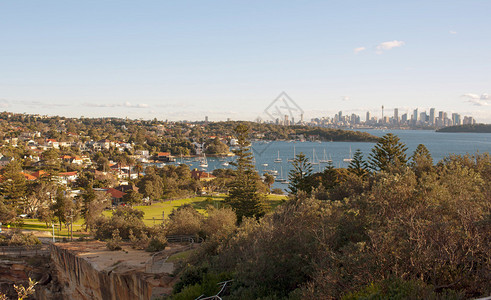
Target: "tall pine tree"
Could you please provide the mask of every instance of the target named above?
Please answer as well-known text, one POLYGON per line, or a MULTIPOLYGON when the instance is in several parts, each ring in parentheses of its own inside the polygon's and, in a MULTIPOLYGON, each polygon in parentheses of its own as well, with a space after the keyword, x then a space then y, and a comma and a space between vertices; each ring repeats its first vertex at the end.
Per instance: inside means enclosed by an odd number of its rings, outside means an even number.
POLYGON ((393 167, 398 167, 407 163, 406 151, 407 149, 406 145, 402 143, 398 137, 392 133, 388 133, 379 139, 378 143, 372 148, 370 156, 369 155, 370 167, 374 170, 379 171, 387 171, 393 167))
POLYGON ((238 141, 237 143, 238 147, 234 152, 236 156, 236 160, 234 164, 236 167, 236 175, 234 180, 231 185, 231 189, 227 198, 227 202, 234 210, 237 215, 238 220, 240 223, 243 217, 262 217, 265 213, 264 196, 260 194, 258 184, 260 180, 257 172, 252 162, 252 154, 250 150, 250 144, 248 140, 248 134, 249 130, 248 126, 244 124, 240 124, 235 129, 238 141))
POLYGON ((367 163, 363 160, 363 155, 360 149, 357 149, 348 167, 348 171, 357 175, 361 177, 364 177, 368 172, 368 168, 367 163))
POLYGON ((289 182, 290 180, 289 187, 290 193, 295 194, 299 191, 303 191, 309 194, 311 193, 313 185, 312 182, 312 166, 307 157, 303 153, 299 153, 295 158, 292 163, 293 169, 289 173, 289 182))

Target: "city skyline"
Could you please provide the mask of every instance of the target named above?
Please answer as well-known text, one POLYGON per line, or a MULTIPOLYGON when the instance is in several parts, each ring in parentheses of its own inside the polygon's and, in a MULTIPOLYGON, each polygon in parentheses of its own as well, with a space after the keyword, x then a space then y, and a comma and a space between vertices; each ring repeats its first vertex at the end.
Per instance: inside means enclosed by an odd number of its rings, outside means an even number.
MULTIPOLYGON (((332 116, 327 115, 311 118, 310 121, 304 119, 303 113, 300 120, 295 120, 286 113, 282 118, 278 118, 271 120, 262 120, 258 119, 259 122, 264 122, 285 125, 292 125, 297 124, 302 125, 306 124, 315 126, 318 125, 343 128, 343 127, 364 128, 368 126, 383 126, 404 128, 423 127, 439 128, 457 125, 465 125, 478 123, 473 116, 467 115, 462 115, 458 113, 439 110, 433 107, 427 111, 416 108, 409 112, 400 111, 396 108, 389 112, 382 106, 380 111, 380 115, 374 114, 370 111, 366 111, 364 115, 364 119, 358 114, 340 111, 332 116)), ((209 121, 206 116, 205 121, 209 121)))
POLYGON ((0 13, 0 42, 0 110, 72 117, 128 117, 136 119, 202 120, 206 114, 211 121, 231 119, 254 120, 281 91, 287 92, 304 111, 307 118, 333 114, 340 110, 362 114, 368 110, 377 113, 384 104, 386 112, 398 107, 401 113, 414 107, 424 110, 434 107, 450 112, 473 116, 478 122, 491 123, 491 73, 491 41, 487 38, 491 22, 487 15, 491 8, 491 2, 475 1, 448 1, 444 3, 417 1, 398 3, 390 1, 335 3, 320 1, 289 3, 279 1, 236 3, 217 1, 212 5, 195 1, 179 3, 118 1, 117 5, 109 2, 91 1, 77 2, 51 1, 47 3, 4 1, 0 13))

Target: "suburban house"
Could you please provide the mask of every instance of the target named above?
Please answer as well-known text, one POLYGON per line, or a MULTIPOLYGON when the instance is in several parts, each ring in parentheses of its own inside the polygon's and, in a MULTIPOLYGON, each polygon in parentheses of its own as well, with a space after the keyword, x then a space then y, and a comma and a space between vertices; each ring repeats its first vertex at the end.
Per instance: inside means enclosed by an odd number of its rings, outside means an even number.
POLYGON ((191 171, 191 177, 194 179, 201 181, 210 181, 217 177, 211 174, 204 171, 198 170, 199 169, 195 169, 191 171))
POLYGON ((78 177, 78 176, 77 172, 64 172, 60 173, 56 176, 58 181, 61 183, 66 185, 67 184, 70 182, 74 182, 78 177))
POLYGON ((113 188, 109 188, 105 190, 110 196, 112 205, 118 205, 122 203, 123 201, 122 202, 123 197, 126 193, 123 192, 113 188))
POLYGON ((173 159, 170 152, 159 152, 157 155, 157 160, 167 162, 172 161, 173 159))
POLYGON ((45 146, 47 148, 52 148, 59 149, 60 147, 60 146, 59 142, 54 139, 46 139, 44 147, 45 146))

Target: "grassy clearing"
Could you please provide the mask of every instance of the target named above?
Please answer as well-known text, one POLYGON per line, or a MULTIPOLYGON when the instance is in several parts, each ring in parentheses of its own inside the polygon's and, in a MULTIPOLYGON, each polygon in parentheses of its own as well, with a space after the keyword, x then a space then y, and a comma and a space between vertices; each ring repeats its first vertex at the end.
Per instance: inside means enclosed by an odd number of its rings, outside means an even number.
MULTIPOLYGON (((190 204, 202 214, 206 214, 206 207, 210 205, 219 208, 223 206, 226 195, 218 195, 212 197, 204 196, 161 202, 143 206, 135 206, 133 207, 144 212, 144 222, 148 227, 162 223, 164 214, 166 219, 171 214, 173 210, 183 205, 190 204)), ((51 225, 48 229, 45 223, 40 221, 37 219, 24 219, 24 224, 21 228, 25 230, 47 231, 52 232, 51 225)), ((286 196, 278 195, 267 195, 267 205, 274 209, 288 198, 286 196)), ((83 236, 87 234, 81 231, 83 231, 82 225, 84 221, 82 218, 73 223, 74 236, 83 236)), ((63 224, 60 231, 57 224, 55 224, 55 235, 65 237, 69 236, 69 232, 63 224)), ((112 210, 103 211, 103 215, 107 217, 112 216, 112 210)))
MULTIPOLYGON (((40 231, 44 231, 52 233, 52 226, 46 227, 46 223, 42 222, 37 219, 24 219, 24 224, 19 229, 25 230, 40 231)), ((83 231, 82 225, 84 220, 77 220, 73 226, 73 236, 76 237, 85 236, 88 234, 83 231)), ((70 232, 68 228, 67 229, 63 223, 61 227, 61 231, 58 223, 55 224, 55 237, 70 237, 70 232)), ((10 227, 13 228, 15 227, 10 227)))

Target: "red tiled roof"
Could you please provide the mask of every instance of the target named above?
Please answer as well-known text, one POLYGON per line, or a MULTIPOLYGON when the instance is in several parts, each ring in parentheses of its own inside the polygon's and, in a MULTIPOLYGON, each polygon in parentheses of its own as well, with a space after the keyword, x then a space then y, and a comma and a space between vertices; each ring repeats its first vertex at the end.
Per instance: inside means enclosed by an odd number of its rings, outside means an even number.
POLYGON ((27 173, 21 172, 22 176, 23 174, 26 180, 34 180, 38 179, 36 177, 32 175, 27 173))
POLYGON ((75 171, 71 172, 64 172, 58 174, 61 176, 72 176, 77 175, 77 172, 75 171))
POLYGON ((43 177, 44 176, 48 176, 48 173, 42 170, 40 170, 38 171, 31 174, 31 175, 37 178, 43 177))
POLYGON ((124 193, 113 188, 109 188, 107 191, 107 193, 111 194, 111 197, 119 199, 123 198, 123 196, 127 193, 124 193))
POLYGON ((160 152, 159 151, 158 156, 170 156, 171 153, 169 152, 160 152))

